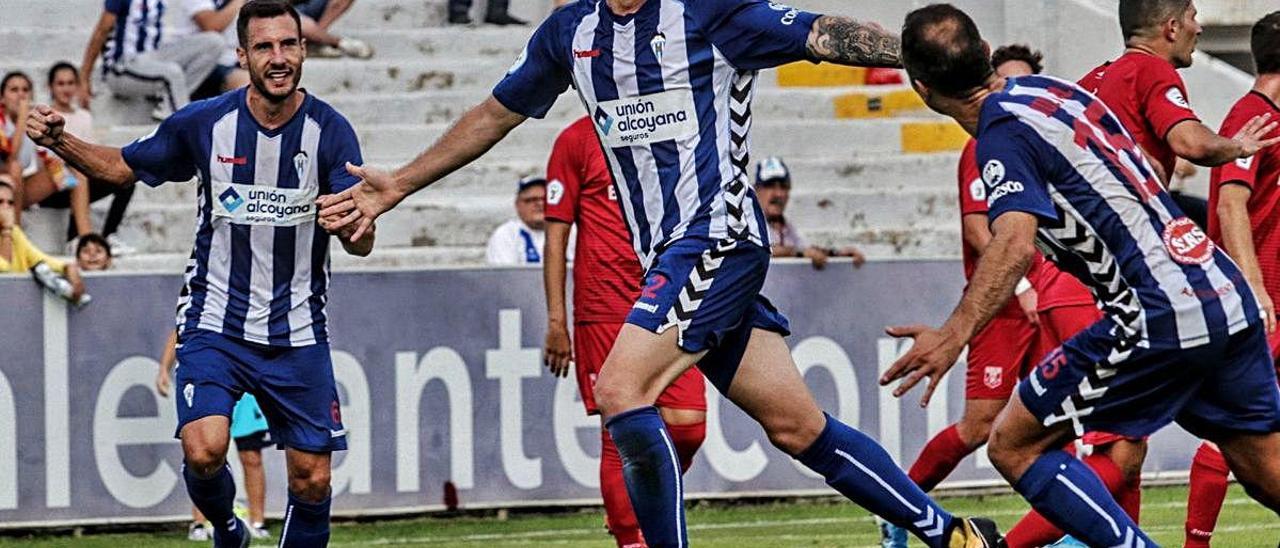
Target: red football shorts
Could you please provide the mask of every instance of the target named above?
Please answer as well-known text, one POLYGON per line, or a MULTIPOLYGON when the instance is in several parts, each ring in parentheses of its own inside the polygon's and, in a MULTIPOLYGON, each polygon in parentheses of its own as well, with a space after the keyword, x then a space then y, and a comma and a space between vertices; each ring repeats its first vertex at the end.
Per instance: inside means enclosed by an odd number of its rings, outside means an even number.
MULTIPOLYGON (((588 415, 600 414, 594 399, 594 386, 599 373, 624 323, 575 323, 573 338, 576 376, 581 397, 588 415)), ((704 377, 696 367, 691 367, 660 395, 656 403, 657 407, 705 411, 706 406, 704 377)))
POLYGON ((1101 318, 1101 312, 1091 304, 1050 308, 1039 313, 1039 327, 1034 327, 1023 317, 995 317, 970 343, 966 381, 966 399, 1008 400, 1017 382, 1026 376, 1044 355, 1101 318))

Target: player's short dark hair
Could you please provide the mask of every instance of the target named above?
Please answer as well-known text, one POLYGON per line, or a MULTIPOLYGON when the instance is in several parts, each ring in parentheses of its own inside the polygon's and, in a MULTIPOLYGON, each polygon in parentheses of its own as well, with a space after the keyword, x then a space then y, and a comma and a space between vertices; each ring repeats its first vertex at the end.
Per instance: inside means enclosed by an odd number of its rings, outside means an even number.
POLYGON ((47 77, 47 83, 51 87, 58 72, 64 70, 70 70, 75 78, 79 79, 79 71, 77 67, 66 61, 60 61, 56 63, 49 69, 47 77))
POLYGON ((94 244, 98 245, 104 249, 108 257, 113 257, 112 248, 108 240, 99 234, 95 233, 89 233, 80 236, 77 242, 75 253, 77 257, 83 249, 89 245, 94 244))
POLYGON ((991 62, 993 68, 997 68, 1004 63, 1012 61, 1019 61, 1024 62, 1030 66, 1034 74, 1040 74, 1043 69, 1043 54, 1037 50, 1031 50, 1029 46, 1021 44, 1011 44, 1000 47, 993 52, 991 62))
POLYGON ((1251 49, 1257 70, 1259 74, 1271 74, 1280 73, 1280 11, 1275 11, 1263 17, 1251 29, 1251 49))
POLYGON ((1123 37, 1126 42, 1146 30, 1151 29, 1162 24, 1169 19, 1178 18, 1191 7, 1192 0, 1119 0, 1119 19, 1123 37))
POLYGON ((974 89, 982 86, 994 72, 987 50, 976 24, 966 13, 949 4, 934 4, 910 12, 906 17, 902 32, 902 60, 910 78, 945 96, 962 97, 974 89))
POLYGON ((288 0, 250 0, 241 7, 237 20, 237 34, 239 43, 242 48, 248 48, 248 37, 247 30, 250 21, 254 19, 267 19, 287 15, 291 17, 297 26, 299 35, 301 38, 301 19, 299 13, 288 0))
POLYGON ((19 71, 13 71, 6 73, 0 81, 0 92, 2 92, 4 88, 6 88, 10 81, 16 78, 20 78, 26 80, 29 86, 33 86, 33 83, 31 79, 25 72, 19 71))

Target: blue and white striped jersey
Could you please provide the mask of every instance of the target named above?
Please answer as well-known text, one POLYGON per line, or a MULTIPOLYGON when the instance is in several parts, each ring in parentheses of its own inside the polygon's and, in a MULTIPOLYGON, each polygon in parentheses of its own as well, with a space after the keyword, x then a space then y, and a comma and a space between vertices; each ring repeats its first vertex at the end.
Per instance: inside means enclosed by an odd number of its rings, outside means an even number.
POLYGON ((1081 279, 1091 290, 1129 347, 1191 348, 1224 338, 1260 321, 1257 300, 1236 264, 1181 212, 1159 183, 1155 171, 1122 124, 1101 101, 1073 83, 1042 75, 1009 79, 1005 89, 986 98, 980 118, 977 155, 987 192, 991 220, 1010 211, 1030 212, 1041 219, 1037 243, 1065 271, 1081 279))
POLYGON ((315 197, 349 188, 359 180, 346 172, 344 163, 363 164, 356 134, 346 119, 325 103, 308 94, 294 118, 278 129, 266 130, 255 121, 246 104, 246 87, 185 107, 163 122, 154 133, 123 148, 124 159, 140 180, 151 186, 198 177, 198 212, 195 225, 195 244, 190 259, 177 318, 179 330, 198 328, 261 344, 298 347, 327 341, 325 306, 329 279, 329 234, 317 225, 315 197))
POLYGON ((162 44, 164 27, 163 19, 166 9, 165 0, 105 0, 104 10, 117 16, 116 23, 103 52, 103 70, 115 70, 117 65, 139 54, 156 49, 162 44))
POLYGON ((636 251, 647 268, 657 252, 682 237, 729 239, 767 245, 767 226, 751 185, 749 156, 752 100, 756 70, 809 58, 806 42, 816 15, 762 0, 647 0, 635 15, 615 16, 603 0, 579 0, 556 11, 537 29, 520 59, 493 91, 494 97, 510 110, 531 117, 543 117, 560 94, 573 84, 591 117, 604 148, 636 251))

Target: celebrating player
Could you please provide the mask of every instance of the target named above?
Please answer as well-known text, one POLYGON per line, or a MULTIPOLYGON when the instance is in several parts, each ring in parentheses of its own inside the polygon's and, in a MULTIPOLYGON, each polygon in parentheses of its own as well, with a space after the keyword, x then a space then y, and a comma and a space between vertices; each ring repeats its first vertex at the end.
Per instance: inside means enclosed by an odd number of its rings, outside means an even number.
MULTIPOLYGON (((1268 326, 1269 340, 1273 357, 1280 351, 1280 335, 1277 336, 1273 295, 1280 295, 1280 219, 1277 215, 1280 202, 1280 148, 1272 147, 1263 150, 1253 157, 1226 164, 1211 171, 1209 235, 1237 262, 1261 304, 1261 313, 1268 326)), ((1280 119, 1280 26, 1280 10, 1265 16, 1254 25, 1251 32, 1251 48, 1258 74, 1252 89, 1233 106, 1223 123, 1220 134, 1233 135, 1259 115, 1280 119)), ((1199 448, 1192 463, 1184 545, 1193 548, 1208 548, 1227 489, 1229 468, 1218 448, 1213 443, 1205 443, 1199 448)))
MULTIPOLYGON (((993 422, 1010 397, 1018 380, 1026 376, 1041 357, 1101 317, 1092 297, 1082 285, 1037 254, 1026 277, 1019 281, 1014 295, 969 344, 965 389, 965 407, 960 421, 948 427, 928 441, 909 470, 909 477, 928 492, 949 475, 962 460, 987 442, 993 422)), ((987 216, 986 187, 981 178, 976 157, 976 140, 970 140, 962 152, 958 174, 965 279, 971 278, 978 258, 991 238, 987 216)), ((1042 56, 1022 44, 998 48, 992 55, 992 63, 998 76, 1009 77, 1040 73, 1042 56)), ((1008 532, 1005 540, 1011 547, 1040 546, 1058 540, 1063 534, 1033 513, 1008 532)), ((1106 483, 1121 484, 1121 473, 1106 456, 1092 455, 1084 460, 1106 483)), ((883 525, 885 546, 906 547, 906 536, 898 527, 883 525)))
MULTIPOLYGON (((341 190, 357 182, 343 166, 363 161, 350 123, 328 105, 298 89, 305 52, 298 15, 286 0, 256 0, 246 3, 238 15, 239 61, 250 73, 252 85, 186 107, 164 121, 155 132, 121 149, 92 145, 63 131, 64 119, 45 106, 28 120, 28 135, 90 176, 120 185, 140 180, 152 186, 199 177, 196 240, 178 314, 179 343, 177 379, 179 431, 184 453, 184 477, 191 500, 214 525, 215 546, 248 546, 248 529, 232 512, 235 487, 225 459, 229 441, 229 416, 241 393, 254 393, 269 422, 272 439, 286 448, 290 498, 279 546, 315 547, 327 545, 329 534, 331 452, 347 448, 329 351, 326 318, 329 234, 313 203, 316 195, 341 190)), ((367 255, 374 245, 371 231, 352 241, 353 229, 336 229, 348 254, 367 255)))
POLYGON ((894 523, 908 528, 931 547, 991 543, 999 537, 990 521, 952 518, 913 484, 874 440, 821 412, 796 369, 783 336, 788 333, 787 321, 760 293, 770 261, 766 223, 749 182, 750 105, 757 70, 799 60, 878 66, 898 65, 898 39, 877 26, 836 16, 820 16, 761 0, 581 0, 558 9, 537 29, 523 54, 487 100, 464 115, 433 147, 393 174, 353 166, 363 183, 322 201, 322 215, 345 215, 339 223, 364 226, 411 194, 480 156, 528 117, 543 117, 561 93, 574 84, 605 148, 634 247, 646 271, 644 285, 597 380, 594 397, 622 458, 629 497, 649 546, 687 546, 679 459, 655 403, 661 392, 695 362, 715 387, 763 425, 772 443, 821 475, 843 495, 894 523))
MULTIPOLYGON (((589 415, 601 414, 594 400, 594 386, 606 358, 633 304, 640 296, 643 273, 630 242, 630 236, 617 201, 617 191, 590 118, 585 116, 565 129, 556 140, 547 168, 547 238, 544 266, 548 313, 546 352, 547 365, 556 376, 565 376, 573 362, 581 397, 589 415), (574 268, 574 320, 572 350, 567 324, 565 291, 566 253, 573 224, 577 226, 574 268)), ((690 368, 660 394, 655 403, 669 433, 683 472, 687 470, 705 437, 705 380, 696 369, 690 368)), ((600 486, 605 505, 608 528, 620 548, 644 546, 644 541, 627 493, 620 456, 606 429, 601 432, 600 486)))
MULTIPOLYGON (((992 235, 960 304, 940 329, 923 326, 891 328, 891 334, 915 338, 915 345, 883 375, 882 384, 904 379, 894 392, 899 396, 927 377, 929 395, 969 341, 1007 301, 1034 258, 1037 242, 1057 265, 1090 287, 1106 316, 1045 357, 1023 383, 997 420, 988 452, 997 469, 1043 516, 1090 546, 1154 546, 1084 464, 1058 449, 1080 431, 1103 430, 1141 438, 1174 421, 1193 433, 1219 443, 1248 492, 1273 510, 1280 509, 1280 394, 1257 301, 1239 268, 1181 213, 1160 185, 1154 168, 1104 103, 1071 82, 1039 76, 1006 79, 994 73, 977 27, 965 13, 941 3, 908 14, 902 36, 903 61, 916 89, 932 109, 952 117, 978 139, 977 155, 988 198, 992 235)), ((1253 120, 1242 129, 1242 146, 1255 151, 1280 141, 1260 138, 1276 127, 1253 120)))

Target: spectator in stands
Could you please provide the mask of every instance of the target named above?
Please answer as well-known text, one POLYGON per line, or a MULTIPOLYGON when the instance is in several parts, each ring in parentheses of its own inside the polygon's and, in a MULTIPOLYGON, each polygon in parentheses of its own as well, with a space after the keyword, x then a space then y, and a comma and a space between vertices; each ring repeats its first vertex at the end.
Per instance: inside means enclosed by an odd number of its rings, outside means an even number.
MULTIPOLYGON (((511 16, 509 12, 509 0, 488 0, 484 19, 485 23, 502 26, 511 25, 528 25, 527 21, 511 16)), ((450 24, 471 24, 472 20, 469 15, 472 4, 471 0, 449 0, 448 7, 448 20, 450 24)), ((565 4, 569 0, 555 0, 556 7, 565 4)))
MULTIPOLYGON (((116 233, 135 190, 133 185, 119 186, 95 183, 63 162, 60 158, 37 146, 37 153, 51 177, 60 190, 39 202, 42 208, 71 209, 67 232, 68 253, 79 249, 75 240, 93 232, 91 220, 90 204, 106 197, 114 196, 101 233, 109 240, 117 253, 126 255, 132 252, 132 248, 117 238, 116 233)), ((68 62, 58 62, 49 70, 48 79, 52 107, 66 119, 66 127, 76 135, 84 135, 87 141, 93 142, 93 116, 89 111, 75 104, 80 88, 79 70, 68 62)))
POLYGON ((0 81, 0 161, 7 165, 5 172, 15 194, 16 205, 14 213, 17 224, 21 224, 21 214, 27 207, 39 202, 60 189, 38 157, 37 145, 24 133, 33 85, 32 80, 24 73, 15 71, 6 74, 0 81))
POLYGON ((110 270, 113 266, 113 256, 112 247, 108 240, 96 233, 88 233, 83 235, 77 240, 75 250, 76 263, 81 271, 99 271, 110 270))
POLYGON ((246 0, 179 0, 182 9, 175 33, 176 36, 183 37, 208 32, 218 33, 223 39, 222 52, 213 71, 192 94, 192 99, 197 100, 212 97, 233 89, 245 86, 250 82, 248 72, 239 66, 236 51, 239 44, 235 22, 239 11, 246 0))
MULTIPOLYGON (((271 536, 265 525, 265 474, 262 458, 262 449, 272 445, 267 421, 255 397, 249 393, 244 393, 233 408, 230 429, 242 467, 244 484, 249 506, 249 536, 253 539, 267 539, 271 536)), ((163 352, 155 381, 155 388, 161 396, 167 398, 172 388, 172 373, 177 360, 176 353, 177 331, 173 330, 170 334, 163 352)), ((209 541, 213 539, 212 528, 203 514, 193 506, 192 511, 193 520, 188 529, 188 541, 209 541)))
POLYGON ((0 273, 24 273, 29 272, 42 262, 53 271, 64 276, 71 285, 71 292, 67 297, 71 302, 79 301, 85 290, 78 268, 74 265, 68 265, 46 255, 31 243, 16 222, 16 204, 14 188, 7 183, 0 183, 0 273))
POLYGON ((93 92, 92 83, 93 69, 100 54, 102 58, 104 82, 116 96, 146 98, 158 96, 160 100, 151 115, 161 121, 190 102, 190 96, 214 70, 222 53, 222 37, 213 32, 202 32, 169 42, 161 42, 166 32, 163 16, 165 9, 165 0, 105 0, 104 9, 86 47, 81 66, 81 106, 88 109, 93 92))
POLYGON ((515 201, 516 219, 512 219, 497 227, 488 240, 486 255, 487 263, 495 265, 538 264, 542 262, 542 253, 545 242, 545 213, 546 179, 539 177, 524 177, 517 182, 517 192, 515 201))
POLYGON ((768 223, 769 237, 773 257, 805 257, 810 259, 815 269, 823 269, 830 257, 850 257, 855 268, 861 266, 865 261, 865 256, 855 247, 850 246, 838 249, 820 247, 808 244, 801 234, 786 218, 784 213, 789 201, 789 195, 792 183, 790 171, 781 158, 769 157, 758 163, 755 186, 757 198, 765 214, 768 223))
POLYGON ((301 17, 302 35, 311 44, 310 55, 325 58, 333 58, 345 56, 361 59, 368 59, 375 53, 367 43, 357 39, 337 36, 329 31, 330 26, 351 7, 355 0, 291 0, 301 17))

